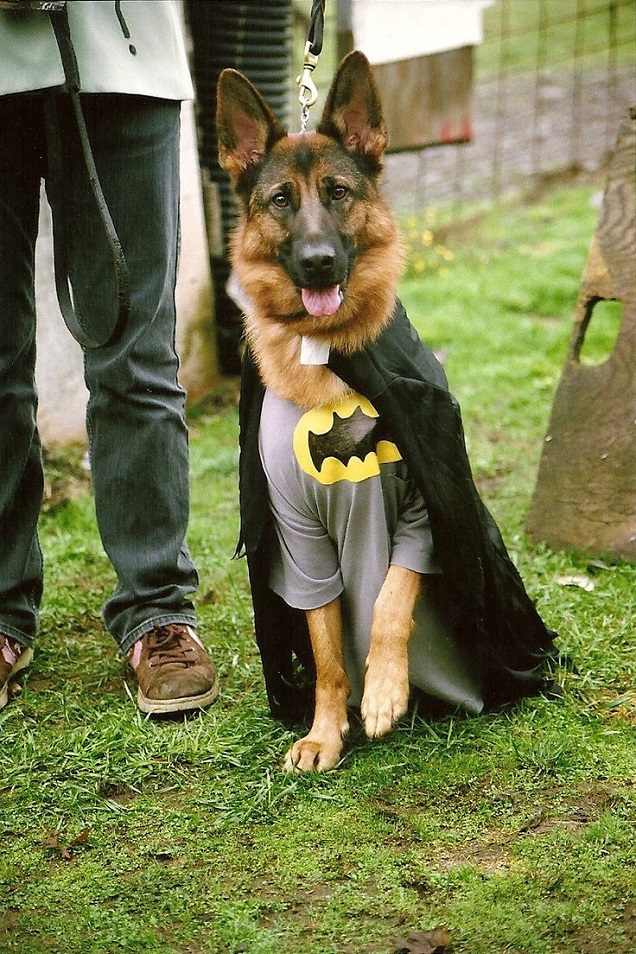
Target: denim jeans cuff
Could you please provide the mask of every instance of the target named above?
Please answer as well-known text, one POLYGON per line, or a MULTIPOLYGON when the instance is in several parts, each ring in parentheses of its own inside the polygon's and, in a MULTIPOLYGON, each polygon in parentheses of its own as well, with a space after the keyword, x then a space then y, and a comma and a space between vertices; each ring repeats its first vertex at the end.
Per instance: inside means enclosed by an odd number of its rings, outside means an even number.
POLYGON ((0 634, 15 640, 23 646, 27 648, 32 648, 34 641, 34 637, 26 634, 20 631, 8 624, 0 621, 0 634))

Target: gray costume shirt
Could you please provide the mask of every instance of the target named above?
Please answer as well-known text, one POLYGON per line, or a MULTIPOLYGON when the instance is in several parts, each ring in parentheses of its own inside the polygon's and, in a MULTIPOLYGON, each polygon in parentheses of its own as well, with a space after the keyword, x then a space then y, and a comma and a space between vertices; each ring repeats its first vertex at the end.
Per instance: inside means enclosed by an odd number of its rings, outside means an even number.
MULTIPOLYGON (((376 411, 367 399, 354 394, 338 404, 305 411, 267 390, 265 394, 260 423, 259 451, 268 483, 270 504, 274 519, 279 547, 273 555, 269 585, 290 606, 304 610, 317 608, 340 596, 342 600, 345 665, 351 685, 350 705, 359 705, 362 696, 365 662, 368 653, 373 607, 391 563, 426 575, 438 572, 424 501, 407 474, 399 450, 385 433, 376 411)), ((416 623, 409 647, 410 683, 438 698, 478 713, 484 704, 467 665, 459 657, 450 635, 444 632, 423 597, 416 608, 416 623)))

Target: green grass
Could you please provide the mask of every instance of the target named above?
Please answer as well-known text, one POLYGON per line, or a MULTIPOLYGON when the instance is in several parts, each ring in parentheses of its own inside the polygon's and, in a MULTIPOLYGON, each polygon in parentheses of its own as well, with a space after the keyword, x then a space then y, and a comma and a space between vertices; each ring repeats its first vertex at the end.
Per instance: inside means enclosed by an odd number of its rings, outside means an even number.
POLYGON ((208 713, 181 723, 148 721, 135 711, 132 680, 101 623, 100 607, 115 581, 96 534, 91 498, 70 456, 51 458, 49 473, 53 491, 70 472, 70 499, 50 505, 40 528, 48 569, 41 638, 24 690, 1 714, 0 951, 17 954, 389 954, 410 931, 447 925, 455 954, 627 954, 635 949, 636 657, 634 642, 636 568, 530 546, 524 528, 548 416, 569 340, 578 286, 598 212, 590 202, 599 185, 560 188, 529 206, 502 208, 459 228, 440 227, 430 218, 410 222, 411 268, 401 290, 410 315, 427 341, 443 354, 453 390, 461 400, 475 477, 547 622, 561 633, 560 644, 578 668, 561 674, 565 695, 556 703, 537 698, 499 715, 425 722, 412 716, 384 741, 370 744, 356 727, 339 771, 316 777, 287 776, 278 767, 292 734, 269 718, 252 628, 244 562, 231 560, 237 533, 236 490, 237 431, 236 408, 201 407, 191 420, 193 514, 189 541, 201 573, 199 626, 221 670, 222 697, 208 713), (596 583, 593 592, 559 584, 560 577, 584 573, 596 583), (427 246, 413 238, 427 228, 434 234, 427 246))
POLYGON ((610 4, 601 0, 498 0, 483 12, 484 43, 476 50, 476 64, 477 76, 480 80, 491 78, 501 70, 505 72, 533 72, 537 67, 555 69, 572 68, 577 55, 577 69, 606 68, 611 56, 618 65, 633 66, 636 49, 636 6, 633 0, 617 0, 610 12, 610 4))

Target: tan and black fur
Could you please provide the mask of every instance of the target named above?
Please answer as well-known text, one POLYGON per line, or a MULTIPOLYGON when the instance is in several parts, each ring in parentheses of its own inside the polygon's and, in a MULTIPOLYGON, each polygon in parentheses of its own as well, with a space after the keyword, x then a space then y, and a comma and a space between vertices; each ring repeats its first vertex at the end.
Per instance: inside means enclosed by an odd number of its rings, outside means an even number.
MULTIPOLYGON (((308 133, 286 134, 256 89, 239 73, 226 69, 219 80, 217 121, 221 164, 230 173, 243 213, 232 242, 232 265, 248 304, 245 319, 246 337, 265 386, 305 409, 345 397, 349 389, 328 367, 299 364, 301 336, 310 336, 343 352, 354 352, 378 337, 391 318, 402 261, 401 243, 392 217, 377 188, 387 137, 379 99, 369 64, 363 55, 355 51, 343 61, 333 82, 318 129, 308 133), (307 313, 301 293, 303 287, 319 291, 326 287, 340 287, 343 298, 335 313, 316 317, 307 313)), ((386 735, 406 709, 409 695, 407 652, 414 606, 422 585, 419 573, 392 565, 375 605, 361 710, 367 734, 372 737, 386 735)), ((293 745, 285 760, 286 768, 327 770, 337 764, 348 727, 347 704, 349 688, 344 667, 339 599, 306 614, 317 675, 314 720, 308 735, 293 745)))

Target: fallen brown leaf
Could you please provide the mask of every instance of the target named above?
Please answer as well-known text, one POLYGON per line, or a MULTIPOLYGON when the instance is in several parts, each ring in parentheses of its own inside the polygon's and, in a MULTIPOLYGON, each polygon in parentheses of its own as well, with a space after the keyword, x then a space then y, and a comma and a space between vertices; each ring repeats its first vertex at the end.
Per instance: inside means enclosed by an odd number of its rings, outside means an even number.
POLYGON ((451 954, 451 937, 445 928, 436 928, 429 931, 411 931, 407 939, 397 939, 393 954, 451 954))
POLYGON ((67 861, 72 860, 74 854, 73 849, 79 845, 85 843, 88 839, 91 830, 87 828, 65 845, 60 841, 60 833, 56 830, 51 830, 46 833, 43 839, 43 845, 57 854, 60 860, 67 861))

